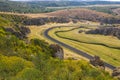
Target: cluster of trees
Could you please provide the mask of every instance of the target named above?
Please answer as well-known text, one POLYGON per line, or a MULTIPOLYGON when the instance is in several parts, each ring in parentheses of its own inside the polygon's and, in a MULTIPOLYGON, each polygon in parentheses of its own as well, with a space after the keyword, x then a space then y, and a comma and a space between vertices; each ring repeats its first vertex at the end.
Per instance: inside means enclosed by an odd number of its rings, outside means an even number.
POLYGON ((46 8, 49 7, 58 7, 73 6, 83 6, 90 5, 105 4, 120 4, 119 2, 114 2, 100 1, 94 1, 90 2, 92 1, 88 2, 84 1, 80 2, 76 1, 49 1, 45 2, 47 1, 42 1, 28 2, 18 2, 6 0, 1 0, 0 3, 0 11, 4 12, 8 11, 6 12, 12 12, 27 13, 34 13, 47 12, 51 12, 59 9, 55 8, 46 8))
POLYGON ((53 16, 52 17, 48 17, 34 18, 31 19, 29 18, 23 21, 23 24, 28 25, 43 25, 47 23, 52 23, 50 22, 55 23, 67 23, 71 21, 75 23, 80 21, 82 20, 86 20, 99 22, 107 24, 113 24, 120 23, 120 19, 108 14, 103 13, 90 10, 86 9, 65 9, 67 10, 62 10, 46 14, 49 16, 53 16))
POLYGON ((70 19, 69 18, 59 17, 45 17, 43 18, 36 18, 28 19, 23 22, 23 24, 28 25, 43 25, 47 23, 66 23, 70 22, 70 19))
POLYGON ((12 27, 18 25, 22 25, 23 21, 27 19, 29 19, 25 16, 20 15, 22 16, 19 15, 9 14, 0 13, 0 21, 1 19, 0 24, 1 28, 2 26, 7 27, 12 27))
POLYGON ((13 34, 20 39, 23 39, 28 37, 26 36, 30 33, 30 29, 26 27, 22 26, 18 26, 17 28, 17 26, 15 27, 19 30, 15 30, 14 28, 5 28, 6 31, 12 33, 13 34))
POLYGON ((120 28, 118 27, 101 27, 103 28, 94 29, 96 30, 92 30, 85 32, 88 34, 95 34, 108 35, 114 36, 120 39, 120 28))
POLYGON ((33 3, 35 2, 18 2, 12 1, 14 2, 10 1, 0 1, 0 11, 3 12, 12 12, 25 13, 37 13, 50 12, 57 10, 58 9, 52 8, 48 8, 43 6, 43 4, 45 4, 49 2, 44 3, 43 1, 43 3, 39 2, 33 3))
POLYGON ((66 23, 72 21, 76 23, 77 22, 82 20, 97 21, 104 23, 110 24, 119 23, 120 23, 120 19, 115 17, 114 16, 103 13, 90 10, 86 9, 68 9, 64 10, 58 11, 51 13, 46 14, 54 17, 35 18, 32 18, 32 19, 25 16, 23 16, 8 14, 0 13, 0 21, 1 19, 0 25, 3 26, 7 26, 5 27, 10 26, 8 27, 18 24, 33 25, 43 25, 47 23, 53 22, 54 24, 54 22, 57 23, 66 23))
POLYGON ((104 6, 106 7, 87 7, 87 9, 96 10, 94 11, 102 12, 114 15, 115 15, 117 14, 113 12, 113 10, 119 8, 117 7, 111 6, 113 7, 109 6, 108 7, 104 6))
POLYGON ((33 1, 29 2, 25 2, 31 6, 35 6, 35 4, 38 8, 40 6, 47 7, 57 7, 70 6, 77 6, 90 5, 104 4, 120 4, 120 2, 115 2, 101 1, 92 1, 88 2, 84 1, 81 2, 77 1, 63 1, 65 0, 58 1, 52 0, 54 1, 47 1, 47 4, 46 1, 37 1, 31 2, 33 1))
POLYGON ((82 9, 78 8, 79 9, 69 9, 57 11, 52 13, 48 13, 48 15, 53 16, 61 17, 73 19, 78 20, 78 21, 83 20, 96 21, 105 23, 110 24, 120 23, 120 18, 114 16, 109 14, 104 13, 91 10, 86 9, 82 9))
POLYGON ((120 18, 116 17, 111 16, 113 17, 109 17, 99 20, 103 23, 108 24, 120 24, 120 18))
POLYGON ((26 38, 27 34, 31 33, 30 32, 29 28, 25 27, 24 28, 23 21, 29 19, 25 16, 21 16, 9 14, 0 13, 0 27, 4 27, 4 29, 8 32, 9 32, 13 34, 20 39, 26 38))

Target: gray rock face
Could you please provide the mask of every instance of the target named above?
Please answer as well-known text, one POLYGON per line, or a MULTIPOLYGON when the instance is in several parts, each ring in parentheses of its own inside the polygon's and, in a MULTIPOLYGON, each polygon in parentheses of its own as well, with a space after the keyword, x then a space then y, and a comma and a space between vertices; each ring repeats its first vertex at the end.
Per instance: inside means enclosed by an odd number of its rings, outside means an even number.
POLYGON ((118 38, 119 40, 120 38, 120 28, 118 27, 102 27, 104 28, 100 28, 93 30, 87 31, 86 34, 98 34, 105 35, 114 36, 118 38))
POLYGON ((19 30, 15 30, 14 28, 7 28, 5 29, 6 31, 11 33, 20 39, 23 39, 27 37, 27 33, 28 34, 31 32, 29 28, 22 26, 18 27, 15 27, 19 30))
POLYGON ((105 67, 104 63, 100 58, 99 56, 94 56, 94 58, 90 60, 90 63, 94 66, 98 66, 104 69, 105 69, 105 67))
POLYGON ((120 67, 117 67, 117 68, 113 70, 112 76, 116 77, 120 80, 120 67))
POLYGON ((59 17, 47 17, 43 18, 37 18, 29 19, 23 22, 25 25, 44 25, 44 24, 53 22, 54 23, 66 23, 70 22, 70 19, 69 18, 59 17))
POLYGON ((51 44, 50 46, 51 50, 52 48, 54 52, 52 56, 56 58, 63 59, 64 59, 64 51, 63 50, 59 45, 55 44, 51 44))

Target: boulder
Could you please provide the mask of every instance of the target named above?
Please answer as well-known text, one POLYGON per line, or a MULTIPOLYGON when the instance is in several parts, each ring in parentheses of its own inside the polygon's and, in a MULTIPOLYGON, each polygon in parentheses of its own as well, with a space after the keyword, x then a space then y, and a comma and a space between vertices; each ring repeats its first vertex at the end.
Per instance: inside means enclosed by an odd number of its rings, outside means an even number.
POLYGON ((56 58, 63 59, 64 59, 64 54, 63 47, 62 49, 59 45, 55 44, 51 44, 50 47, 54 52, 52 56, 56 58))
POLYGON ((98 66, 105 69, 105 67, 104 63, 100 58, 99 56, 94 56, 93 59, 90 60, 90 63, 94 66, 98 66))
POLYGON ((112 75, 114 77, 116 77, 120 80, 120 67, 118 67, 114 69, 112 75))

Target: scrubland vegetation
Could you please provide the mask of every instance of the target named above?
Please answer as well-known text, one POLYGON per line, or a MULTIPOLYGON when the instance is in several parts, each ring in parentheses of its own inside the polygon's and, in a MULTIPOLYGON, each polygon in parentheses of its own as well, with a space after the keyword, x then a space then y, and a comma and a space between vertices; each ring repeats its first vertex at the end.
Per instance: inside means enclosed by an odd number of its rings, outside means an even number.
POLYGON ((78 6, 85 6, 90 5, 105 4, 114 4, 118 5, 117 4, 119 5, 120 3, 118 2, 114 2, 100 1, 94 1, 90 2, 82 1, 84 2, 70 1, 58 1, 60 2, 56 1, 49 1, 45 2, 47 1, 42 1, 28 2, 20 2, 5 0, 1 0, 0 3, 0 11, 3 12, 10 12, 25 13, 40 13, 51 12, 62 9, 64 8, 54 8, 55 7, 62 7, 73 6, 77 7, 78 6), (49 7, 53 7, 53 8, 49 8, 49 7))
MULTIPOLYGON (((97 36, 90 34, 85 34, 84 31, 88 31, 90 28, 95 29, 100 24, 96 22, 100 22, 108 23, 112 24, 117 23, 119 24, 119 18, 113 17, 112 15, 94 11, 85 9, 78 9, 64 10, 53 12, 50 11, 54 11, 52 10, 46 10, 47 8, 45 7, 50 7, 51 3, 55 6, 65 6, 77 4, 78 3, 67 2, 63 3, 51 2, 48 2, 48 4, 44 4, 46 6, 40 6, 39 4, 43 5, 44 1, 40 3, 32 2, 34 3, 28 2, 24 3, 20 2, 10 2, 5 0, 1 1, 0 1, 0 11, 2 11, 26 13, 31 12, 29 13, 44 12, 50 12, 52 13, 46 13, 44 14, 48 16, 43 17, 39 16, 40 17, 34 18, 28 17, 24 15, 18 15, 11 13, 13 14, 0 13, 0 80, 117 80, 117 78, 113 78, 109 73, 99 68, 94 67, 90 65, 90 63, 86 61, 81 58, 80 60, 74 60, 71 58, 69 58, 61 60, 52 56, 55 52, 54 50, 50 48, 50 46, 52 42, 43 37, 43 33, 47 28, 48 30, 50 24, 50 27, 57 26, 69 26, 64 28, 60 27, 50 31, 49 34, 51 36, 58 40, 60 40, 76 48, 89 53, 92 55, 96 55, 98 54, 103 60, 116 66, 119 66, 120 64, 119 54, 120 50, 115 47, 120 47, 119 44, 119 40, 115 38, 103 36, 99 35, 97 36), (69 31, 71 29, 76 26, 84 26, 87 25, 87 27, 85 28, 79 28, 69 31), (34 25, 37 27, 44 25, 45 28, 39 29, 41 28, 29 28, 29 27, 34 25), (67 40, 59 37, 63 37, 73 39, 75 40, 67 40), (56 31, 60 31, 61 30, 64 32, 55 33, 56 31), (83 32, 80 33, 78 32, 82 29, 83 32), (89 21, 96 21, 91 23, 89 21), (65 33, 64 30, 68 30, 65 33), (108 41, 110 40, 114 42, 112 42, 108 41), (57 23, 61 23, 62 24, 57 24, 57 23), (37 9, 41 8, 41 10, 37 9), (88 22, 85 20, 89 20, 88 22), (65 25, 62 23, 66 23, 65 25), (79 23, 77 22, 82 21, 79 23), (53 24, 56 23, 55 25, 53 24), (89 25, 92 24, 94 25, 89 25), (101 40, 104 39, 106 40, 101 40), (76 40, 78 41, 73 41, 76 40)), ((94 4, 98 4, 96 1, 94 4)), ((91 3, 86 3, 89 4, 93 4, 91 3)))
POLYGON ((94 10, 100 12, 108 13, 109 14, 116 15, 116 12, 115 14, 113 10, 117 9, 118 8, 120 7, 118 6, 102 6, 100 7, 86 7, 89 9, 94 10))
POLYGON ((71 22, 76 23, 81 21, 85 22, 83 21, 85 20, 97 22, 101 22, 103 24, 118 24, 120 23, 120 19, 118 17, 108 14, 104 13, 91 10, 79 8, 74 8, 76 9, 68 9, 56 11, 55 12, 45 13, 45 17, 37 17, 30 19, 32 18, 28 18, 28 19, 23 21, 24 24, 27 25, 43 25, 47 23, 66 23, 71 22))
POLYGON ((109 74, 104 71, 100 70, 96 68, 92 68, 86 61, 74 61, 70 60, 60 61, 62 60, 52 58, 53 51, 49 48, 49 44, 43 41, 44 40, 34 39, 30 40, 30 42, 26 44, 23 40, 21 40, 13 35, 4 31, 4 28, 0 28, 0 66, 0 79, 15 80, 53 80, 59 80, 57 79, 65 80, 69 79, 70 80, 80 80, 78 79, 85 80, 97 80, 102 78, 105 80, 114 80, 109 74))
MULTIPOLYGON (((101 77, 106 80, 110 79, 113 80, 113 79, 107 72, 100 70, 96 68, 91 67, 86 61, 80 61, 64 60, 62 61, 58 59, 54 59, 51 55, 55 52, 49 48, 49 44, 46 42, 42 40, 37 39, 33 39, 29 41, 26 38, 24 41, 11 34, 10 32, 6 32, 5 29, 6 28, 10 28, 15 29, 16 27, 16 25, 12 25, 12 20, 17 19, 19 20, 14 23, 18 23, 20 21, 19 18, 16 17, 17 18, 13 18, 9 15, 9 17, 7 14, 7 18, 8 18, 6 21, 6 16, 2 16, 1 19, 2 25, 1 23, 0 32, 0 79, 7 80, 54 80, 52 79, 57 80, 59 79, 64 80, 70 79, 68 80, 80 80, 78 79, 85 80, 96 80, 101 79, 101 77)), ((19 32, 19 27, 18 30, 19 32)))
POLYGON ((64 42, 65 42, 70 45, 74 46, 76 48, 91 54, 92 55, 96 55, 100 56, 103 60, 107 61, 107 62, 112 64, 118 66, 120 65, 119 62, 119 56, 118 58, 120 50, 119 49, 119 39, 115 38, 116 37, 106 36, 99 35, 85 34, 84 31, 89 31, 88 30, 91 28, 87 26, 88 28, 89 29, 85 28, 74 28, 76 29, 72 28, 74 29, 66 28, 69 30, 64 29, 67 27, 62 27, 58 29, 58 28, 55 29, 50 32, 50 35, 55 38, 64 42), (81 30, 84 32, 79 33, 80 30, 81 30))
POLYGON ((0 20, 0 26, 9 27, 14 27, 16 25, 21 25, 23 21, 27 19, 27 17, 25 16, 21 16, 13 14, 10 14, 0 13, 0 18, 1 22, 0 20))

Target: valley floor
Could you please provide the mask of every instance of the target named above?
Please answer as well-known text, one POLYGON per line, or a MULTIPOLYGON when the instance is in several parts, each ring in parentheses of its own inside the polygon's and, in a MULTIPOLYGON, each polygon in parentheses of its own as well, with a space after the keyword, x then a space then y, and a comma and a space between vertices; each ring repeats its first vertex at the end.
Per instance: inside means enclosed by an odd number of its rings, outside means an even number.
MULTIPOLYGON (((77 29, 69 32, 70 31, 66 32, 61 32, 56 34, 60 35, 58 36, 56 36, 55 32, 58 31, 64 31, 72 29, 76 27, 82 26, 86 26, 89 24, 87 23, 79 23, 75 24, 71 23, 63 24, 56 24, 50 23, 52 24, 48 24, 41 26, 31 26, 30 28, 32 32, 31 33, 29 36, 30 40, 32 38, 39 38, 47 41, 51 43, 55 43, 51 41, 46 39, 43 35, 43 32, 47 29, 54 26, 61 26, 61 28, 57 28, 50 31, 49 34, 52 37, 69 45, 71 45, 77 49, 81 50, 90 54, 91 55, 97 55, 101 57, 104 61, 116 66, 120 66, 119 61, 120 60, 118 56, 120 51, 119 49, 116 49, 112 48, 114 49, 105 46, 94 44, 93 45, 92 41, 95 42, 96 42, 96 37, 97 38, 97 42, 103 43, 107 45, 110 45, 114 47, 119 47, 119 44, 114 44, 115 42, 113 41, 115 41, 119 42, 120 41, 113 37, 109 37, 99 36, 101 35, 97 36, 99 37, 92 35, 91 34, 92 38, 90 38, 86 37, 89 36, 82 33, 78 34, 78 31, 81 29, 77 29), (83 42, 78 42, 62 38, 58 37, 60 36, 69 38, 74 39, 78 39, 79 41, 79 39, 83 42), (110 43, 110 41, 111 40, 114 42, 110 43), (68 26, 69 27, 64 27, 64 26, 68 26), (89 41, 91 41, 91 42, 90 44, 89 41), (106 39, 106 40, 104 39, 105 37, 106 39), (94 38, 93 37, 95 37, 95 38, 94 38)), ((83 59, 87 60, 87 59, 73 52, 72 51, 65 48, 64 47, 65 54, 65 58, 83 59)), ((99 23, 96 23, 92 22, 92 25, 87 26, 91 28, 97 28, 95 27, 99 25, 99 23)))
MULTIPOLYGON (((52 42, 52 41, 45 38, 43 34, 44 31, 49 28, 55 26, 63 26, 72 25, 70 24, 74 25, 72 23, 60 24, 53 23, 55 24, 52 23, 50 24, 48 24, 40 26, 27 26, 30 28, 31 32, 28 36, 29 39, 33 39, 36 38, 44 40, 52 44, 54 44, 54 42, 52 42)), ((65 59, 72 58, 80 60, 81 59, 87 60, 87 59, 69 50, 65 48, 64 49, 64 53, 65 53, 64 57, 65 59)))

